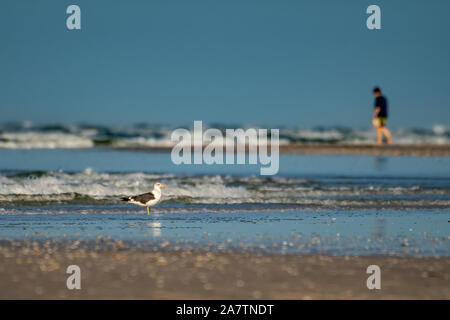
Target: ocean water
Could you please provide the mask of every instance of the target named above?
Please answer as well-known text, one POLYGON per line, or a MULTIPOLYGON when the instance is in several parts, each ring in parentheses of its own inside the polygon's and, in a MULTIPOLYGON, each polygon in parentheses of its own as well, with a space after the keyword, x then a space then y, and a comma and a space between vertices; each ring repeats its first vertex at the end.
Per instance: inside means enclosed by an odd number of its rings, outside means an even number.
POLYGON ((125 247, 146 249, 163 248, 196 248, 212 250, 237 250, 258 251, 276 254, 291 253, 318 253, 334 255, 366 255, 450 256, 450 161, 448 157, 313 155, 280 155, 280 170, 277 176, 260 176, 258 165, 174 165, 170 159, 170 153, 160 152, 121 151, 109 148, 35 149, 2 148, 0 152, 0 240, 31 240, 80 241, 88 244, 105 239, 111 242, 121 241, 125 247), (149 192, 156 181, 166 184, 162 203, 151 209, 151 215, 147 217, 145 208, 121 203, 120 196, 149 192))
MULTIPOLYGON (((107 148, 125 148, 170 147, 175 144, 171 140, 171 132, 178 127, 163 125, 154 125, 140 124, 128 126, 71 125, 56 124, 48 125, 40 125, 28 122, 8 123, 0 124, 0 148, 13 149, 48 149, 65 148, 70 149, 102 147, 107 148)), ((357 144, 372 143, 375 139, 375 132, 371 126, 359 128, 335 127, 322 127, 304 128, 275 126, 280 129, 280 144, 284 145, 301 142, 306 143, 336 143, 357 144)), ((391 128, 396 144, 415 144, 420 143, 440 145, 450 143, 450 128, 437 124, 430 128, 391 128)), ((256 126, 242 125, 204 124, 204 130, 211 127, 221 130, 224 135, 226 128, 259 128, 256 126)), ((193 122, 181 127, 192 130, 193 122)))

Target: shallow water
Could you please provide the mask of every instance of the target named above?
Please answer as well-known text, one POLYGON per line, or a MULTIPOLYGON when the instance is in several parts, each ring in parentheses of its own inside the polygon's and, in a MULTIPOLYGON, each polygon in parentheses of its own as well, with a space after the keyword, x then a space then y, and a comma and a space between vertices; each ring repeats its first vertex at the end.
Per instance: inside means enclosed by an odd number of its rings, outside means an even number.
POLYGON ((272 177, 259 176, 259 167, 246 165, 198 166, 178 166, 171 164, 169 153, 154 153, 119 151, 99 149, 47 150, 14 150, 0 149, 0 239, 58 240, 77 239, 87 240, 104 239, 120 240, 132 248, 159 246, 170 247, 185 246, 215 250, 225 249, 259 251, 273 253, 320 253, 336 255, 370 254, 428 256, 449 256, 450 206, 450 172, 449 159, 444 157, 398 157, 303 155, 280 155, 280 174, 272 177), (121 204, 118 198, 124 195, 148 192, 156 180, 166 184, 163 203, 151 209, 152 215, 147 216, 144 208, 121 204))
MULTIPOLYGON (((204 206, 190 212, 184 211, 165 213, 155 213, 150 216, 140 213, 89 214, 89 207, 64 206, 61 210, 62 214, 14 214, 1 217, 0 226, 2 239, 55 240, 63 242, 69 240, 97 240, 101 239, 124 242, 126 247, 143 249, 158 246, 169 248, 185 247, 218 250, 254 251, 268 253, 315 253, 335 255, 390 255, 413 256, 448 256, 450 245, 448 234, 448 225, 449 213, 435 210, 384 211, 306 210, 293 210, 241 211, 238 207, 226 212, 216 212, 204 206)), ((34 210, 27 207, 26 212, 34 210)))

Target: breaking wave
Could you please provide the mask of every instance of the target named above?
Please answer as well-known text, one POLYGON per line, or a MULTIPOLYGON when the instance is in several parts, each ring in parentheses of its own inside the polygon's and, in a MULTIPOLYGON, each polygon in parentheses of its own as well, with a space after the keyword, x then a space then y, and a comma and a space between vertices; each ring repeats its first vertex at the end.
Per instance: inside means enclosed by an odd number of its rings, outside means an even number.
MULTIPOLYGON (((15 149, 30 149, 37 148, 44 149, 67 148, 91 148, 96 147, 125 148, 169 148, 173 146, 170 136, 175 127, 142 124, 131 126, 112 127, 91 125, 38 125, 27 122, 0 125, 0 148, 15 149)), ((299 143, 338 143, 357 144, 372 143, 375 137, 374 131, 370 128, 358 129, 339 127, 317 128, 280 128, 280 144, 299 143)), ((392 129, 397 144, 432 144, 441 145, 450 143, 450 128, 440 125, 436 125, 430 129, 417 128, 407 129, 392 129)), ((214 124, 210 126, 225 132, 226 126, 214 124)), ((233 126, 237 128, 244 128, 247 126, 233 126)))
POLYGON ((230 205, 239 204, 247 204, 266 205, 273 204, 296 208, 300 207, 309 208, 450 208, 450 183, 448 179, 398 178, 369 179, 362 177, 346 177, 306 179, 300 178, 252 176, 248 177, 225 175, 181 175, 138 172, 131 173, 95 172, 89 168, 79 172, 43 171, 8 171, 0 173, 0 206, 6 207, 13 206, 71 204, 120 205, 120 196, 150 192, 155 181, 161 181, 169 187, 164 190, 163 202, 176 207, 176 203, 230 205))

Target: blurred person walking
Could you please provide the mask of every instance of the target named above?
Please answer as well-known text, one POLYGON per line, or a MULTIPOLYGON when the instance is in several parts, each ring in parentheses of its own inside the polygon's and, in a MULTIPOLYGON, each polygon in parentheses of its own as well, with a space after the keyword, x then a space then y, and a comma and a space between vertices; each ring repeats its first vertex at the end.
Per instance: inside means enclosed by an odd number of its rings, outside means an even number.
POLYGON ((388 116, 388 106, 387 99, 383 96, 380 87, 375 87, 373 91, 375 98, 375 105, 374 103, 375 108, 372 121, 373 125, 377 130, 377 137, 376 144, 381 146, 382 142, 382 136, 384 135, 387 139, 387 143, 390 144, 392 143, 392 136, 390 132, 386 127, 386 123, 388 116))

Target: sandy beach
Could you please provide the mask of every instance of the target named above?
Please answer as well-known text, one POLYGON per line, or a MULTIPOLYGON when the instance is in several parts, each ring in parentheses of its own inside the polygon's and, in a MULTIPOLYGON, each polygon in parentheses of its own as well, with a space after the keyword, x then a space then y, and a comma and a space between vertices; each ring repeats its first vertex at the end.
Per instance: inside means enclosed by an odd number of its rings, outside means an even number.
POLYGON ((450 299, 450 258, 407 258, 372 256, 335 257, 316 255, 264 255, 253 253, 212 252, 189 250, 164 250, 158 249, 147 251, 123 249, 120 241, 110 248, 78 248, 76 242, 62 248, 49 241, 42 243, 16 240, 0 247, 0 282, 2 286, 0 299, 450 299), (381 290, 368 290, 366 286, 366 268, 373 263, 381 267, 381 290), (66 268, 74 263, 81 268, 81 290, 68 290, 66 286, 66 268))

